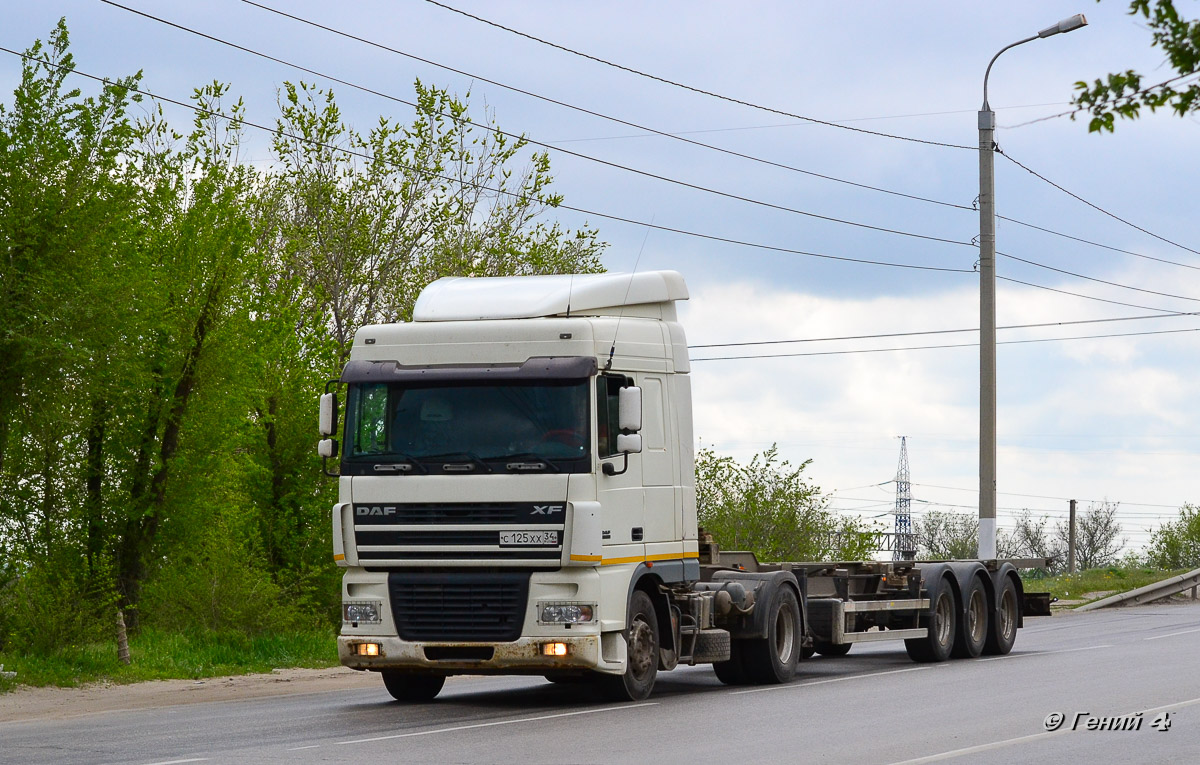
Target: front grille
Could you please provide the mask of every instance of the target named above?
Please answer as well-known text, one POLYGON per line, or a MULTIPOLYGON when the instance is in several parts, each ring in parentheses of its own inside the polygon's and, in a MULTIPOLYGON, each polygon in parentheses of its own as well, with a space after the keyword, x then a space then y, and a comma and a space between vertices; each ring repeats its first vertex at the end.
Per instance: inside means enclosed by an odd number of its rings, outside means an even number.
POLYGON ((355 504, 355 524, 437 525, 470 524, 562 524, 564 515, 564 503, 560 500, 541 503, 435 503, 355 504))
POLYGON ((397 632, 402 639, 413 641, 449 641, 512 642, 520 636, 527 604, 530 573, 526 572, 481 572, 438 573, 393 572, 389 574, 388 583, 391 606, 397 632))

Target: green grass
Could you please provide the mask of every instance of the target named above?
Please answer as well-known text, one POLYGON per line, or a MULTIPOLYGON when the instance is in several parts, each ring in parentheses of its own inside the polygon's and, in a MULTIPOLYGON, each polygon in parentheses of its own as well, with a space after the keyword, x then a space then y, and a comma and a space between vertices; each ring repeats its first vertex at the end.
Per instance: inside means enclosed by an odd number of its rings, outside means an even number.
POLYGON ((11 651, 0 652, 0 661, 6 671, 17 671, 16 680, 0 679, 0 693, 11 690, 18 684, 36 686, 74 686, 97 681, 107 681, 120 684, 159 679, 191 679, 268 672, 276 668, 295 667, 321 668, 338 665, 335 634, 332 630, 295 631, 255 636, 233 633, 200 632, 189 634, 168 633, 148 629, 130 640, 131 665, 125 666, 118 662, 115 642, 64 647, 52 655, 28 656, 11 651))
MULTIPOLYGON (((1184 572, 1181 571, 1164 571, 1146 567, 1110 567, 1082 571, 1072 575, 1063 574, 1058 576, 1026 581, 1025 588, 1029 591, 1048 591, 1054 597, 1064 600, 1081 600, 1086 593, 1105 591, 1121 593, 1163 580, 1184 572)), ((1085 599, 1089 601, 1099 599, 1093 597, 1085 599)))

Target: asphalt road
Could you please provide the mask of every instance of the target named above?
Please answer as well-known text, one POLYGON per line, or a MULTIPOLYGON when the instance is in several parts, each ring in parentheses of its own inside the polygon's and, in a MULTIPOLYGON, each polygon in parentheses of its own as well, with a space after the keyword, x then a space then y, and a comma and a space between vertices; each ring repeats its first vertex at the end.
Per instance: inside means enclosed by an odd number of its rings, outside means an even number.
POLYGON ((913 763, 948 761, 979 763, 1200 763, 1200 603, 1184 603, 1029 619, 1010 656, 921 665, 910 662, 899 644, 857 645, 848 657, 808 659, 794 684, 732 689, 720 684, 707 667, 687 668, 660 675, 653 697, 640 705, 598 702, 585 688, 550 684, 539 678, 451 678, 435 703, 416 707, 394 704, 384 689, 331 692, 101 714, 78 719, 0 724, 0 762, 7 763, 488 763, 646 763, 650 762, 777 763, 913 763), (1088 730, 1089 718, 1120 717, 1132 730, 1088 730), (1057 730, 1046 730, 1046 717, 1057 712, 1065 720, 1057 730))

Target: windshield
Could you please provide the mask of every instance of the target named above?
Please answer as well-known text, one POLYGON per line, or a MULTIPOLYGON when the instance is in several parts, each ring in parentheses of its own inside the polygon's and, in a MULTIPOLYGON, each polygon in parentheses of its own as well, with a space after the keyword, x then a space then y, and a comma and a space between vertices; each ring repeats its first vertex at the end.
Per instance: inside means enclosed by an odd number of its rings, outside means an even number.
POLYGON ((590 470, 588 417, 589 389, 587 380, 569 380, 494 382, 432 382, 357 384, 349 388, 346 459, 351 463, 407 463, 421 468, 420 472, 467 472, 539 471, 574 472, 590 470))

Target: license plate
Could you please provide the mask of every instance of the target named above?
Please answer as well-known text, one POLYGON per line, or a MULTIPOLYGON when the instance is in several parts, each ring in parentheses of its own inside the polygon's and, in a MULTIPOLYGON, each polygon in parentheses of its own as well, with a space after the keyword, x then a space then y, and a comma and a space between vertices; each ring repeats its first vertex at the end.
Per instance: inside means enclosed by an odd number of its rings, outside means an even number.
POLYGON ((557 531, 501 531, 499 535, 499 546, 555 546, 559 544, 557 531))

